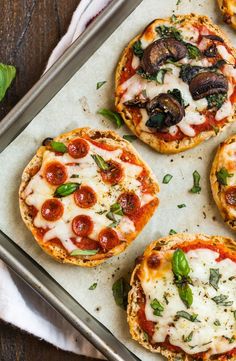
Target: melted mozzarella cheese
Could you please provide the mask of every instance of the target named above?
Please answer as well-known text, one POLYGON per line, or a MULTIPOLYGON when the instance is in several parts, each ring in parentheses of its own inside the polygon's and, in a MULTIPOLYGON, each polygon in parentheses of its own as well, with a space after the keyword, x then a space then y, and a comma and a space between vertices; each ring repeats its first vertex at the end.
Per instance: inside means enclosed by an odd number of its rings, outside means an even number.
POLYGON ((146 299, 145 313, 147 319, 156 323, 152 342, 164 342, 168 335, 170 344, 180 347, 187 353, 192 354, 209 351, 210 354, 224 353, 233 349, 236 345, 236 325, 234 315, 234 311, 236 308, 236 301, 235 297, 236 291, 236 263, 228 259, 217 261, 219 254, 209 249, 198 249, 187 252, 186 255, 191 271, 189 275, 193 282, 193 286, 190 286, 193 294, 193 303, 188 310, 179 297, 178 290, 174 282, 171 264, 173 251, 164 252, 161 261, 161 265, 156 272, 146 266, 142 270, 141 279, 141 283, 146 299), (220 277, 217 291, 209 284, 210 269, 219 269, 220 277), (177 312, 183 310, 191 314, 198 314, 197 319, 201 322, 192 322, 184 318, 180 318, 176 319, 177 312), (226 307, 215 303, 212 298, 221 294, 228 296, 227 300, 233 302, 232 305, 226 307), (164 309, 161 316, 154 316, 151 303, 155 298, 163 305, 164 309), (187 337, 192 331, 192 339, 188 342, 184 342, 184 337, 187 337), (220 321, 220 326, 215 325, 216 320, 220 321), (168 304, 164 300, 168 299, 168 304))
MULTIPOLYGON (((42 166, 38 173, 32 177, 24 192, 24 197, 27 204, 33 206, 39 211, 34 219, 34 225, 39 228, 48 229, 44 236, 44 241, 46 242, 54 238, 59 238, 66 249, 70 252, 77 247, 69 239, 73 237, 79 241, 80 237, 76 237, 72 229, 71 222, 74 217, 80 215, 87 215, 91 217, 93 221, 93 230, 89 237, 96 241, 101 230, 109 226, 113 222, 105 216, 109 211, 112 204, 116 203, 119 196, 122 192, 133 191, 140 199, 141 205, 148 203, 154 198, 152 194, 143 194, 141 188, 141 184, 137 179, 143 169, 143 167, 127 162, 123 162, 120 158, 123 150, 119 148, 113 151, 107 151, 90 143, 90 151, 84 158, 76 159, 72 158, 68 153, 62 155, 58 155, 50 151, 44 151, 42 166), (89 186, 95 191, 97 198, 96 204, 91 208, 87 209, 78 207, 75 203, 73 194, 59 199, 64 207, 64 212, 60 220, 54 222, 48 221, 42 217, 40 209, 45 201, 53 197, 56 187, 49 184, 44 178, 43 171, 46 164, 55 160, 59 161, 66 166, 68 177, 67 181, 79 183, 84 186, 89 186), (105 161, 114 160, 122 165, 124 174, 121 182, 114 186, 104 183, 98 168, 90 154, 96 154, 101 156, 105 161)), ((128 234, 135 231, 134 223, 127 217, 116 216, 121 221, 117 228, 117 232, 122 240, 128 234)))
POLYGON ((217 48, 218 51, 221 56, 225 61, 230 63, 233 64, 234 64, 235 61, 233 56, 229 53, 225 46, 221 45, 218 45, 217 48))
POLYGON ((233 107, 231 102, 229 101, 225 101, 227 102, 224 102, 220 109, 217 112, 215 118, 218 122, 219 121, 231 115, 232 113, 232 109, 233 107))

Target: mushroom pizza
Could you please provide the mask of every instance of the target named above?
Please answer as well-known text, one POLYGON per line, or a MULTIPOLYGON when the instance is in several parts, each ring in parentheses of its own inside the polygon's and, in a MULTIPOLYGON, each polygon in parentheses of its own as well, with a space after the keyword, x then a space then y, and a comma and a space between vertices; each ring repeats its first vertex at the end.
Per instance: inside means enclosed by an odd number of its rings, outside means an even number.
POLYGON ((89 267, 96 266, 114 255, 121 253, 136 237, 153 214, 158 204, 157 194, 159 190, 158 185, 150 169, 141 159, 131 144, 111 131, 100 131, 87 128, 81 128, 62 135, 54 139, 48 139, 38 150, 36 154, 24 170, 19 193, 21 215, 26 225, 44 251, 60 262, 89 267))
POLYGON ((156 150, 165 153, 176 153, 193 147, 206 139, 217 134, 229 123, 235 120, 236 80, 235 58, 236 54, 234 49, 221 30, 206 17, 192 14, 188 15, 155 20, 139 35, 129 43, 123 54, 116 71, 116 106, 128 126, 137 136, 156 150))
POLYGON ((215 201, 226 224, 230 226, 234 230, 236 230, 236 136, 233 135, 220 144, 214 160, 212 166, 210 178, 212 193, 215 201))
POLYGON ((236 288, 236 242, 230 239, 216 236, 177 234, 153 242, 144 252, 133 272, 131 280, 131 288, 128 301, 128 320, 131 334, 133 338, 150 351, 160 353, 172 361, 178 360, 191 361, 196 360, 200 361, 214 360, 223 361, 236 359, 236 302, 235 298, 236 288))

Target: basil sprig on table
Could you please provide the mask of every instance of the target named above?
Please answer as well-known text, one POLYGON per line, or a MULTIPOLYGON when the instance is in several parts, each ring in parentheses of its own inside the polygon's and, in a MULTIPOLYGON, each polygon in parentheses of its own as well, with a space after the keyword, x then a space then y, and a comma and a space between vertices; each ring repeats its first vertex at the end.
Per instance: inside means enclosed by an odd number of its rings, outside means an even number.
POLYGON ((54 197, 64 197, 69 195, 73 193, 80 187, 80 183, 74 183, 70 182, 72 183, 66 183, 59 186, 57 188, 54 193, 54 197))
POLYGON ((193 173, 193 182, 194 184, 190 191, 192 193, 200 193, 201 189, 200 184, 200 179, 201 177, 199 173, 197 173, 199 172, 195 170, 193 173))
POLYGON ((65 144, 61 142, 54 141, 52 140, 50 144, 51 144, 52 149, 57 152, 64 153, 68 152, 67 151, 67 148, 65 144))
POLYGON ((72 256, 80 256, 78 255, 87 256, 94 255, 98 253, 98 252, 97 248, 96 250, 86 250, 80 249, 76 249, 74 250, 69 254, 72 256))
POLYGON ((4 97, 5 95, 7 90, 10 86, 12 82, 16 75, 16 68, 13 66, 0 63, 0 102, 4 97))
POLYGON ((119 129, 123 124, 123 121, 119 113, 115 111, 110 110, 105 108, 101 108, 97 113, 101 115, 114 122, 119 129))
POLYGON ((190 270, 190 268, 188 262, 184 253, 181 249, 176 249, 173 255, 172 262, 172 270, 174 274, 174 281, 178 289, 179 295, 181 299, 188 309, 192 304, 193 302, 193 296, 192 291, 189 285, 193 283, 189 276, 190 270))
POLYGON ((102 82, 97 82, 96 88, 97 90, 101 88, 107 81, 100 81, 102 82))
POLYGON ((230 174, 226 168, 224 167, 223 167, 218 171, 216 173, 217 181, 222 185, 226 186, 228 184, 227 182, 227 178, 229 177, 233 177, 233 174, 230 174))
POLYGON ((128 300, 128 294, 131 288, 128 282, 122 277, 120 278, 114 282, 113 287, 112 285, 113 296, 117 305, 122 308, 125 309, 127 308, 128 300))
POLYGON ((89 288, 89 290, 93 290, 96 289, 97 285, 97 283, 93 283, 89 288))
POLYGON ((91 155, 91 156, 94 160, 99 168, 102 170, 108 170, 110 168, 108 163, 99 155, 97 154, 93 154, 95 155, 91 155))

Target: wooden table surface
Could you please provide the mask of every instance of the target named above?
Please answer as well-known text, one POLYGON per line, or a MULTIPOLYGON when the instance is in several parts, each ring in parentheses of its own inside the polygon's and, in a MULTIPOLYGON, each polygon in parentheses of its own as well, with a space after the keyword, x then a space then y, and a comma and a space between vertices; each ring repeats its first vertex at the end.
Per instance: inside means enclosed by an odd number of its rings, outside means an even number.
MULTIPOLYGON (((17 76, 4 101, 0 103, 0 120, 4 117, 15 104, 21 99, 40 77, 51 52, 68 27, 71 17, 80 0, 0 0, 0 62, 15 65, 17 69, 17 76)), ((77 361, 93 361, 91 359, 58 350, 45 342, 39 340, 34 337, 0 321, 0 361, 77 361)))

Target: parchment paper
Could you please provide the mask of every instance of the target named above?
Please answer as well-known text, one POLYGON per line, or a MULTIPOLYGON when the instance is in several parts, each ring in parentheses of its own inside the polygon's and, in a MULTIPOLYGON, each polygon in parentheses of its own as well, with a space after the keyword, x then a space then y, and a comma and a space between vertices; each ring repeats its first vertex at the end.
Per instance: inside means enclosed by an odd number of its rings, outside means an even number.
MULTIPOLYGON (((128 329, 125 312, 116 306, 112 294, 112 284, 116 279, 132 270, 135 259, 151 241, 167 234, 171 228, 179 231, 200 232, 210 234, 216 234, 235 237, 232 233, 223 223, 210 194, 209 175, 210 167, 218 144, 229 135, 234 133, 236 125, 233 125, 219 137, 210 140, 194 149, 178 155, 169 156, 156 153, 144 144, 137 140, 133 144, 154 171, 161 187, 160 198, 160 205, 154 216, 141 234, 125 253, 94 269, 86 269, 58 264, 41 251, 21 220, 18 208, 18 189, 23 169, 32 157, 44 138, 54 136, 77 127, 87 126, 105 129, 114 129, 111 123, 102 119, 96 112, 101 107, 113 107, 114 77, 114 71, 117 61, 124 46, 154 18, 170 16, 175 10, 175 14, 193 12, 211 16, 216 23, 222 25, 236 46, 235 33, 230 28, 222 23, 221 16, 215 0, 182 0, 180 5, 176 7, 176 0, 144 0, 117 30, 36 117, 30 124, 0 156, 0 182, 1 186, 0 199, 0 228, 32 257, 87 310, 100 321, 122 342, 142 360, 148 361, 161 360, 161 356, 153 355, 131 340, 128 329), (195 169, 201 174, 202 193, 198 195, 189 193, 192 183, 192 174, 195 169), (173 178, 169 184, 161 184, 163 176, 168 173, 172 174, 173 178), (101 88, 96 91, 96 83, 104 80, 108 82, 101 88), (99 282, 97 288, 93 291, 88 290, 89 286, 95 282, 99 282), (179 209, 176 205, 186 203, 186 208, 179 209)), ((124 125, 118 132, 122 135, 130 132, 124 125)))

